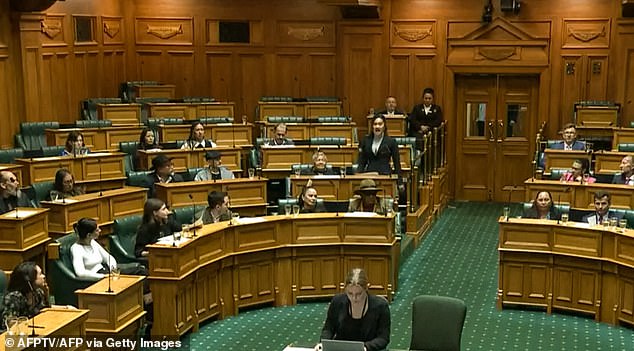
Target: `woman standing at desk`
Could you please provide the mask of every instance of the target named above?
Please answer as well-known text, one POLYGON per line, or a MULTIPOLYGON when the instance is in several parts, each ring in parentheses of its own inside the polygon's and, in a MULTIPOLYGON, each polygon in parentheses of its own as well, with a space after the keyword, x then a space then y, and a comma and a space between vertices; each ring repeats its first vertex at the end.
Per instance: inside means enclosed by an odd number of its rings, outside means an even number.
MULTIPOLYGON (((365 271, 360 268, 354 268, 349 272, 345 282, 345 293, 334 296, 329 306, 326 320, 321 335, 321 339, 327 339, 357 341, 364 342, 365 351, 384 350, 390 341, 390 333, 391 323, 388 303, 385 298, 369 294, 368 289, 370 285, 365 271)), ((321 344, 317 344, 314 350, 321 350, 321 344)))
POLYGON ((142 222, 137 231, 135 250, 135 257, 147 260, 148 252, 145 247, 148 245, 156 243, 160 237, 168 236, 181 231, 181 225, 174 217, 171 211, 167 208, 165 203, 161 200, 156 198, 150 198, 145 202, 143 214, 142 222))
POLYGON ((57 171, 55 177, 55 181, 53 187, 49 195, 49 199, 54 201, 60 199, 62 199, 79 195, 85 194, 85 186, 81 187, 75 186, 74 180, 74 176, 66 169, 62 168, 57 171))
POLYGON ((541 191, 537 193, 536 197, 533 201, 532 206, 528 209, 526 211, 523 216, 524 218, 545 219, 549 219, 556 220, 561 218, 561 214, 554 206, 551 193, 547 191, 541 191))
POLYGON ((400 160, 398 146, 395 140, 388 136, 385 123, 385 119, 382 115, 374 116, 372 132, 364 137, 361 141, 359 147, 358 164, 360 173, 369 172, 377 172, 378 174, 389 175, 393 172, 390 166, 390 159, 394 166, 395 173, 400 176, 400 160))
POLYGON ((66 140, 65 147, 62 151, 61 156, 71 156, 84 155, 90 151, 85 147, 83 135, 80 131, 71 131, 68 135, 66 140))

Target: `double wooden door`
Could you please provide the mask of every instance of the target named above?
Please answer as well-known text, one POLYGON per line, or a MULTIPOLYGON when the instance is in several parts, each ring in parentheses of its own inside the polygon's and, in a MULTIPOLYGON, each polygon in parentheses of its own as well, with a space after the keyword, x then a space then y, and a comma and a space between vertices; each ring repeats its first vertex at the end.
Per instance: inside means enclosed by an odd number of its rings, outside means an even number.
POLYGON ((460 75, 456 77, 457 148, 456 165, 456 198, 461 200, 490 201, 504 202, 509 200, 510 194, 515 199, 523 198, 523 181, 531 176, 533 154, 537 127, 539 80, 537 75, 512 75, 489 74, 485 75, 460 75))

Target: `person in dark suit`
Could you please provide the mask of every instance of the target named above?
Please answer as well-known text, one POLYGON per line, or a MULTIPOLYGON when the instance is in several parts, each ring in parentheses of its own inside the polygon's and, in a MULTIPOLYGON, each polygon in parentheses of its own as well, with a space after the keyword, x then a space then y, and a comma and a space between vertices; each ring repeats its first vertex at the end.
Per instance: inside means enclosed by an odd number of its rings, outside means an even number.
POLYGON ((400 176, 400 160, 398 146, 395 140, 388 136, 385 121, 385 117, 381 115, 376 115, 373 120, 372 127, 372 131, 362 139, 359 146, 358 167, 360 173, 369 172, 377 172, 378 174, 389 175, 393 172, 390 166, 390 159, 394 166, 394 173, 400 176))
POLYGON ((611 199, 611 195, 605 191, 601 190, 594 193, 594 200, 595 212, 587 215, 582 218, 582 222, 588 223, 591 225, 599 225, 607 221, 611 218, 616 217, 618 221, 622 218, 622 214, 612 211, 610 211, 611 199))
POLYGON ((586 150, 586 143, 582 141, 577 141, 577 134, 575 124, 569 123, 563 126, 562 134, 563 140, 554 144, 550 147, 551 149, 566 150, 586 150))
POLYGON ((0 214, 8 212, 18 207, 32 207, 33 205, 27 195, 20 190, 20 184, 15 175, 9 171, 0 171, 0 214))
POLYGON ((385 101, 385 109, 380 110, 375 114, 386 116, 403 115, 404 113, 402 110, 398 109, 397 105, 397 101, 395 97, 393 96, 388 96, 385 101))
POLYGON ((555 208, 552 197, 551 193, 547 191, 539 191, 531 206, 523 215, 524 218, 545 219, 549 219, 556 220, 561 218, 561 212, 555 208))
POLYGON ((313 167, 306 169, 302 169, 300 172, 301 175, 335 175, 334 169, 326 167, 327 163, 327 159, 326 154, 322 151, 317 151, 312 155, 313 167))
POLYGON ((135 256, 143 262, 147 261, 148 252, 146 246, 157 242, 159 238, 172 235, 173 233, 181 231, 181 224, 174 218, 173 214, 162 200, 154 198, 149 198, 144 205, 142 221, 137 230, 137 234, 135 246, 135 256))
POLYGON ((409 128, 408 135, 417 138, 417 147, 422 150, 422 136, 432 129, 441 125, 443 121, 443 116, 441 107, 433 103, 434 97, 434 90, 431 88, 425 88, 423 91, 423 103, 415 105, 408 117, 409 128))
POLYGON ((183 182, 184 180, 181 175, 175 174, 173 168, 172 159, 164 155, 159 155, 152 160, 152 168, 153 172, 148 175, 146 182, 145 187, 149 188, 148 197, 149 198, 155 197, 155 184, 160 183, 183 182))
POLYGON ((633 159, 631 155, 626 155, 622 160, 620 164, 621 173, 615 174, 612 180, 612 184, 634 185, 634 172, 632 164, 633 163, 633 159))

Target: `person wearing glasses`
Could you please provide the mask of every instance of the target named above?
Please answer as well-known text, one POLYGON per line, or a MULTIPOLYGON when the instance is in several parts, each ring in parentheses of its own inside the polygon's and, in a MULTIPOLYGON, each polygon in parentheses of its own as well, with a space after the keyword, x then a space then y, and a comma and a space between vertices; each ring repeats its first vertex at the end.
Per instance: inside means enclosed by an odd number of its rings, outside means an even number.
POLYGON ((17 207, 34 207, 27 195, 20 190, 20 184, 15 175, 9 171, 0 171, 0 214, 11 211, 17 207))
POLYGON ((75 196, 84 194, 86 193, 86 189, 85 185, 80 186, 76 186, 75 183, 73 174, 67 169, 62 168, 57 171, 55 176, 55 180, 53 185, 53 189, 50 191, 48 199, 54 201, 75 196))

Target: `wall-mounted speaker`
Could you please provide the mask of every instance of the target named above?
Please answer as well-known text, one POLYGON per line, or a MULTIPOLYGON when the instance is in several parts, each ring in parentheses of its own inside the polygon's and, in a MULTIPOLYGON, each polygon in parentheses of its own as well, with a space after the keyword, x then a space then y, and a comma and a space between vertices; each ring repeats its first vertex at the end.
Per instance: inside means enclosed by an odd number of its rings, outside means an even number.
POLYGON ((501 1, 500 8, 502 12, 511 12, 514 14, 518 14, 520 10, 521 5, 521 1, 519 0, 499 0, 501 1))
POLYGON ((10 6, 13 11, 28 12, 40 12, 45 10, 52 6, 57 0, 10 0, 10 6))
POLYGON ((342 17, 345 19, 379 19, 380 15, 379 12, 379 8, 376 6, 341 6, 340 9, 341 9, 342 17))

